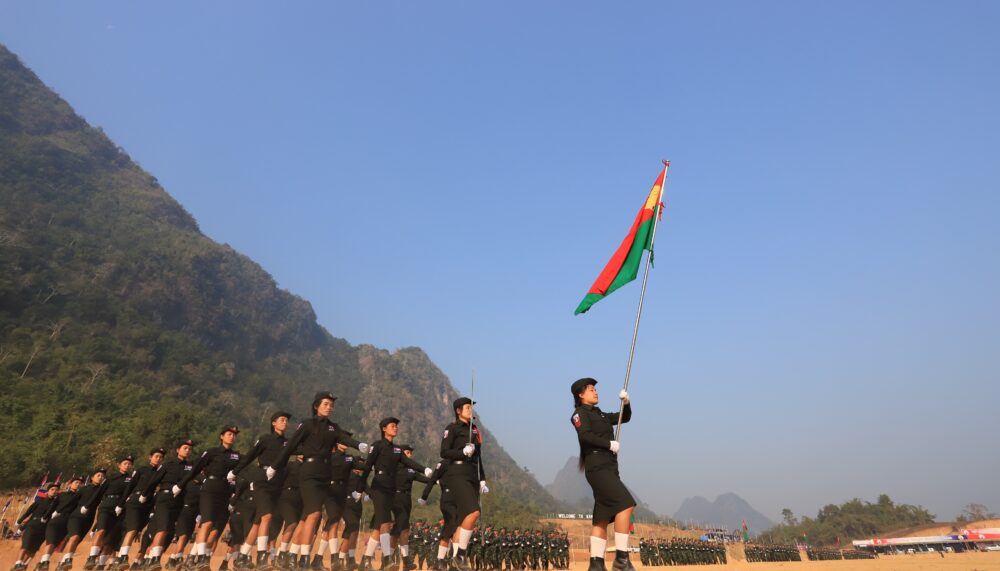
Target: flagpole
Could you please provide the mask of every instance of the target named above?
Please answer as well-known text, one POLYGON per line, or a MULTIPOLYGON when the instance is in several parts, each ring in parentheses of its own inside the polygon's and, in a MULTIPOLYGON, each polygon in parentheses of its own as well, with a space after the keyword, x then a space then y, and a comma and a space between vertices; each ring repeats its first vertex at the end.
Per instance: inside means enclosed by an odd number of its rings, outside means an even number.
MULTIPOLYGON (((635 349, 646 288, 649 270, 653 256, 656 232, 659 220, 662 215, 662 198, 666 181, 666 175, 670 162, 664 159, 663 179, 655 208, 653 227, 651 232, 649 253, 647 256, 638 305, 637 315, 635 321, 623 390, 627 392, 629 384, 635 349)), ((615 432, 615 441, 619 440, 623 417, 625 401, 621 399, 617 425, 615 432)))

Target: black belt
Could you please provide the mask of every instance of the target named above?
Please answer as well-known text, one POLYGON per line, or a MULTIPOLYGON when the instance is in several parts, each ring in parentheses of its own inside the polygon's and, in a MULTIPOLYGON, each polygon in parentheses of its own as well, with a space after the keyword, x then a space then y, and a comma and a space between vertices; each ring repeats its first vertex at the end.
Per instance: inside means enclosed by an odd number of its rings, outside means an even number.
POLYGON ((342 485, 346 483, 346 481, 344 480, 331 480, 330 484, 333 485, 342 485))
POLYGON ((209 476, 206 476, 205 480, 222 479, 221 477, 212 475, 207 475, 209 476))
POLYGON ((325 463, 329 461, 329 457, 306 457, 303 461, 308 463, 309 462, 321 462, 325 463))
POLYGON ((459 460, 457 461, 452 461, 451 464, 460 465, 465 464, 468 462, 466 461, 459 460))
POLYGON ((596 454, 609 455, 613 457, 615 455, 610 450, 600 449, 591 449, 588 453, 592 454, 596 454))
POLYGON ((104 498, 116 498, 121 497, 121 494, 108 494, 104 495, 104 498))

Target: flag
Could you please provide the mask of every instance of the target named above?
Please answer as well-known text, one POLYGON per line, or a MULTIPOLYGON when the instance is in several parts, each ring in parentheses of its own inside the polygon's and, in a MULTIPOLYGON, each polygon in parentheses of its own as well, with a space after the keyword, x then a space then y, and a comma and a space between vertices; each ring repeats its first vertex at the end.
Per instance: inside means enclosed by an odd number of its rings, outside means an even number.
POLYGON ((36 492, 34 499, 35 502, 45 499, 46 495, 46 490, 45 486, 48 478, 49 472, 47 471, 44 475, 41 482, 39 487, 36 492))
POLYGON ((629 533, 634 535, 635 531, 635 519, 634 512, 630 517, 629 528, 629 533))
POLYGON ((745 519, 742 519, 742 531, 743 539, 744 543, 748 541, 749 541, 748 525, 747 524, 745 519))
POLYGON ((654 216, 662 215, 662 190, 669 162, 664 160, 664 167, 654 184, 642 208, 639 212, 629 232, 575 311, 575 315, 587 312, 591 306, 622 286, 636 279, 643 251, 648 249, 652 257, 652 230, 655 224, 654 216))

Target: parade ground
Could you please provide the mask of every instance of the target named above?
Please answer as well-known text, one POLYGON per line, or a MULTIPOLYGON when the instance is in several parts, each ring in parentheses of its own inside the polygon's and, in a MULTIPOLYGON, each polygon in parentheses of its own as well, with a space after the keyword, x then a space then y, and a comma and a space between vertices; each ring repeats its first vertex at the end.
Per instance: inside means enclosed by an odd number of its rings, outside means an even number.
MULTIPOLYGON (((729 563, 725 565, 684 566, 693 571, 699 569, 717 569, 759 571, 775 571, 779 570, 798 571, 987 571, 1000 571, 1000 552, 961 553, 940 555, 936 553, 884 556, 878 559, 867 560, 808 561, 794 562, 748 563, 741 558, 741 546, 730 546, 728 551, 729 563)), ((18 541, 4 540, 0 545, 0 570, 10 569, 16 557, 19 545, 18 541)), ((571 566, 572 571, 584 571, 587 567, 587 559, 574 552, 574 562, 571 566)), ((224 559, 221 555, 213 557, 212 568, 217 570, 224 559)), ((81 558, 75 562, 74 570, 81 570, 85 558, 81 558)), ((637 561, 633 561, 638 569, 645 568, 637 561)), ((609 558, 607 569, 611 570, 611 562, 609 558)))

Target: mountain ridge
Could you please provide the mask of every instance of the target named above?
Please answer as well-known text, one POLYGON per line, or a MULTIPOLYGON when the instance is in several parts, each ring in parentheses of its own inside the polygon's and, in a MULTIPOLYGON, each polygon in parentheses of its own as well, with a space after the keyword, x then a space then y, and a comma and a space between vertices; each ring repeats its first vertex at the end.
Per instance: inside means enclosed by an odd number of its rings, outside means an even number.
POLYGON ((722 527, 731 530, 740 530, 744 519, 752 533, 758 533, 774 526, 774 522, 755 509, 745 500, 733 492, 728 492, 719 495, 715 500, 710 502, 707 498, 700 496, 687 497, 673 516, 676 521, 697 523, 711 527, 722 527))
MULTIPOLYGON (((252 259, 203 235, 194 217, 99 129, 91 126, 0 44, 0 381, 4 386, 0 405, 0 485, 22 484, 47 470, 80 471, 104 464, 123 451, 138 453, 192 436, 199 446, 211 446, 220 424, 236 422, 244 429, 236 448, 245 450, 275 409, 288 409, 300 420, 316 390, 332 390, 339 397, 333 418, 364 440, 378 437, 377 420, 389 414, 401 418, 400 441, 414 444, 418 461, 435 464, 442 428, 451 421, 450 402, 459 395, 443 372, 416 346, 389 351, 369 345, 354 346, 319 325, 311 303, 277 286, 272 276, 252 259)), ((506 500, 526 513, 555 509, 557 502, 515 461, 483 425, 488 475, 498 503, 506 500)))

